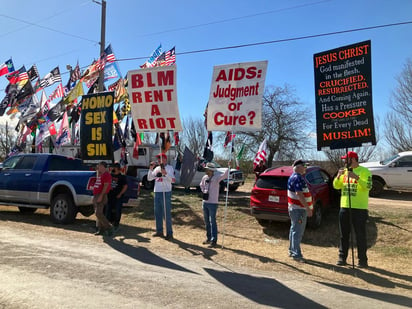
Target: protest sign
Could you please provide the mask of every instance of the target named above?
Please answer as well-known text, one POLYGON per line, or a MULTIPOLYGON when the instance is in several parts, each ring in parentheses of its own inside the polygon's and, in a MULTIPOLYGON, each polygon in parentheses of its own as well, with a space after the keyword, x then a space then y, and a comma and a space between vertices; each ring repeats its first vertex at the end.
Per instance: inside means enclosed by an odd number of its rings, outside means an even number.
POLYGON ((255 131, 261 129, 261 125, 262 97, 264 90, 265 79, 268 61, 257 62, 239 63, 226 65, 216 66, 214 68, 208 105, 207 116, 207 131, 255 131))
POLYGON ((176 66, 159 67, 149 68, 131 71, 128 72, 128 92, 131 105, 131 111, 136 131, 139 132, 162 132, 170 130, 177 131, 182 130, 177 101, 176 80, 176 66))
POLYGON ((112 141, 113 129, 113 112, 114 92, 104 92, 100 93, 92 94, 82 96, 81 109, 80 134, 80 147, 82 160, 86 163, 97 163, 101 161, 105 161, 109 163, 113 162, 113 145, 112 141))
POLYGON ((314 55, 315 86, 317 130, 317 149, 327 148, 334 149, 354 147, 358 147, 368 143, 375 145, 376 141, 374 125, 372 102, 371 50, 371 41, 363 42, 319 53, 314 55))

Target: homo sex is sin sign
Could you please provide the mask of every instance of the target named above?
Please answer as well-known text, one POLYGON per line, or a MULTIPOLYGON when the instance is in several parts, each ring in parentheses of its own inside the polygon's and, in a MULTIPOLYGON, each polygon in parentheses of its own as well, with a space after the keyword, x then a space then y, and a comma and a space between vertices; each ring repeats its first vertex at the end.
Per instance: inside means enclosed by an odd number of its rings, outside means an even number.
POLYGON ((211 131, 255 131, 261 129, 262 96, 264 91, 266 73, 268 61, 240 63, 226 65, 216 66, 214 68, 208 105, 207 122, 207 129, 211 131))

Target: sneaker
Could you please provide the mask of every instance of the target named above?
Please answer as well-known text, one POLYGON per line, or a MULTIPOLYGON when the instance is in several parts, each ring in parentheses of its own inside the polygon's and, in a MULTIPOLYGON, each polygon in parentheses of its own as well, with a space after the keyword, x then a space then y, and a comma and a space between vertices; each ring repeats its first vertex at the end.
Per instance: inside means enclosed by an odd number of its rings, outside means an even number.
POLYGON ((347 260, 339 259, 336 264, 336 265, 340 266, 344 266, 347 265, 346 261, 347 260))
POLYGON ((95 232, 94 233, 95 236, 102 235, 103 235, 103 232, 99 230, 98 230, 95 232))
POLYGON ((306 263, 306 260, 302 257, 293 257, 293 260, 299 263, 306 263))
POLYGON ((212 242, 210 240, 206 240, 201 243, 205 245, 207 244, 210 244, 212 242))
POLYGON ((209 246, 207 247, 212 248, 216 248, 217 247, 217 243, 215 241, 211 241, 209 246))
POLYGON ((173 240, 174 239, 172 234, 168 234, 167 236, 166 234, 165 240, 173 240))
POLYGON ((152 237, 164 237, 163 233, 162 233, 157 232, 153 234, 152 237))

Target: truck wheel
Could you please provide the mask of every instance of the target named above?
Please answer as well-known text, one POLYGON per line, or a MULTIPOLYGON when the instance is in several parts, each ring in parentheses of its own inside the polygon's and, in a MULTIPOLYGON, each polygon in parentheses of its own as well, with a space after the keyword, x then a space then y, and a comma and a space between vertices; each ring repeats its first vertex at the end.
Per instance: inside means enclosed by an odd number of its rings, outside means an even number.
POLYGON ((147 176, 144 176, 142 182, 143 187, 147 190, 153 190, 154 186, 154 181, 148 181, 147 176))
POLYGON ((239 185, 229 185, 229 192, 233 192, 237 190, 239 187, 239 185))
POLYGON ((308 218, 308 226, 313 229, 319 228, 322 222, 323 217, 321 204, 320 203, 316 203, 316 204, 313 211, 312 217, 308 218))
POLYGON ((79 212, 84 216, 87 217, 92 216, 90 215, 94 214, 94 206, 92 205, 87 205, 89 206, 84 206, 78 207, 79 212))
POLYGON ((34 213, 37 209, 38 208, 26 207, 18 207, 20 212, 24 214, 30 214, 34 213))
POLYGON ((54 197, 52 201, 50 212, 51 218, 53 222, 60 224, 66 224, 74 222, 77 212, 77 210, 73 202, 72 197, 68 194, 59 194, 54 197))
POLYGON ((380 180, 373 178, 372 181, 372 187, 369 193, 370 196, 373 197, 378 197, 383 191, 384 185, 380 180))

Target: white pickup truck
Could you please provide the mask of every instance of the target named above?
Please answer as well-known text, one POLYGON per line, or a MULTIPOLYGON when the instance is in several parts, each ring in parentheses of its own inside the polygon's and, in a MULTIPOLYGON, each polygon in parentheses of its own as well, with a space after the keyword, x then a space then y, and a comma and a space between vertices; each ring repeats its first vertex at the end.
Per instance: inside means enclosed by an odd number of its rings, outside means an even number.
POLYGON ((360 165, 368 168, 372 174, 372 188, 370 191, 370 196, 375 197, 380 195, 383 191, 385 187, 389 189, 397 190, 401 191, 405 190, 412 191, 412 151, 405 151, 379 162, 371 162, 361 163, 360 165))
MULTIPOLYGON (((244 184, 244 179, 243 172, 239 170, 235 169, 230 169, 229 178, 221 181, 220 186, 220 192, 224 191, 227 186, 227 181, 229 181, 229 191, 234 191, 238 189, 238 187, 244 184)), ((200 182, 202 178, 205 174, 204 168, 207 162, 200 160, 197 164, 197 169, 194 175, 189 187, 186 187, 186 189, 190 189, 190 187, 195 187, 195 188, 199 189, 200 182)), ((224 173, 227 167, 221 167, 218 163, 213 161, 213 162, 217 168, 217 173, 224 173)), ((175 170, 176 185, 180 184, 180 170, 175 170)))

